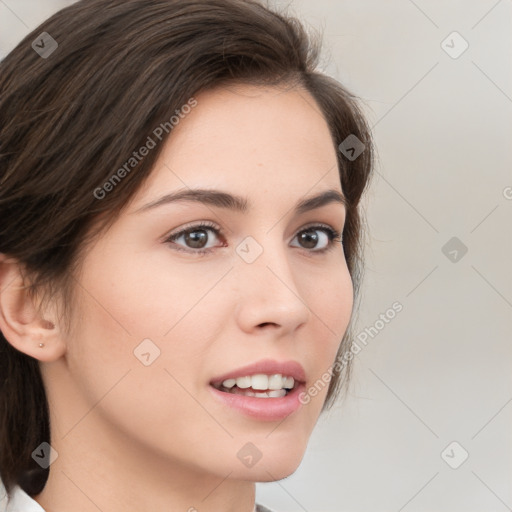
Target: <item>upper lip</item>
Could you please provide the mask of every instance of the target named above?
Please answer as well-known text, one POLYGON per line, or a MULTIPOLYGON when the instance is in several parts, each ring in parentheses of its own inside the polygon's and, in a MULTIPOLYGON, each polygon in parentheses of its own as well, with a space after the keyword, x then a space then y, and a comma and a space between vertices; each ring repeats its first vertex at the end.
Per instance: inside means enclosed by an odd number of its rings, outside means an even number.
POLYGON ((304 369, 300 363, 291 360, 285 361, 280 361, 269 359, 265 359, 236 369, 222 375, 213 378, 210 382, 210 384, 218 384, 228 379, 254 375, 257 374, 268 374, 266 375, 280 374, 283 376, 293 377, 295 381, 303 383, 305 382, 306 378, 304 369))

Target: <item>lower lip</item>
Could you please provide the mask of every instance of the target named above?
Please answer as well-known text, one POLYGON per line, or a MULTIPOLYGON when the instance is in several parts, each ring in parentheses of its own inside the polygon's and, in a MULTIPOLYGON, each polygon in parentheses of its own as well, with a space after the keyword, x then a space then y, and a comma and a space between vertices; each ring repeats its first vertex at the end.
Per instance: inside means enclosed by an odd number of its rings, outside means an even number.
POLYGON ((300 384, 284 397, 272 398, 260 398, 235 394, 221 391, 210 385, 211 392, 216 399, 250 417, 266 421, 277 421, 285 418, 299 409, 302 404, 299 400, 300 393, 305 390, 305 384, 300 384))

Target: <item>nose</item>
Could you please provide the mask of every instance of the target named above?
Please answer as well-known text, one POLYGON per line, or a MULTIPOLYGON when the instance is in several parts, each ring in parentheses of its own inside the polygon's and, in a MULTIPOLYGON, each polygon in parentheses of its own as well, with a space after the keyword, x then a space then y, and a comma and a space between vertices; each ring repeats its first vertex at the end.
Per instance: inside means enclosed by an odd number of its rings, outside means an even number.
POLYGON ((305 295, 305 281, 301 282, 298 268, 293 269, 290 263, 290 248, 285 247, 281 241, 271 241, 267 238, 268 243, 263 247, 263 251, 255 261, 249 263, 242 258, 237 258, 232 278, 236 280, 238 293, 236 299, 235 312, 240 328, 246 332, 252 332, 256 329, 271 329, 280 330, 279 336, 291 333, 306 323, 312 314, 306 302, 305 295))

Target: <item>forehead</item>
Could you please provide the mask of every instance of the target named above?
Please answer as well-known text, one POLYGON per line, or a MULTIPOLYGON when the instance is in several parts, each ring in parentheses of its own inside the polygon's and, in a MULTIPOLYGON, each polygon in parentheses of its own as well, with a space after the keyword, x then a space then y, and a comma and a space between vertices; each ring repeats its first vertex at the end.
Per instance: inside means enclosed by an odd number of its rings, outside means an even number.
POLYGON ((246 85, 237 85, 202 92, 195 96, 196 107, 184 109, 178 123, 172 129, 143 193, 133 207, 150 198, 154 198, 156 194, 189 187, 218 188, 247 196, 277 197, 279 191, 283 194, 302 195, 329 187, 341 190, 335 148, 328 126, 314 98, 304 89, 285 87, 269 87, 246 85))

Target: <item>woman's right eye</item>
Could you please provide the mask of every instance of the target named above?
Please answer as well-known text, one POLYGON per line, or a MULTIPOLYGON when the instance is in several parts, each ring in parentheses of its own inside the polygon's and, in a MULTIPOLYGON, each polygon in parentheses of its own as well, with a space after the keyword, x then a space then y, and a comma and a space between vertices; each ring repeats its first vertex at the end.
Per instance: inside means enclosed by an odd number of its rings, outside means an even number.
POLYGON ((207 224, 204 223, 188 227, 170 235, 165 241, 167 243, 171 243, 178 247, 174 247, 175 250, 187 252, 193 254, 203 255, 212 252, 212 247, 204 248, 208 239, 208 232, 212 232, 218 235, 223 236, 222 232, 219 227, 213 224, 207 224), (177 244, 175 242, 183 237, 187 249, 182 248, 177 244))

